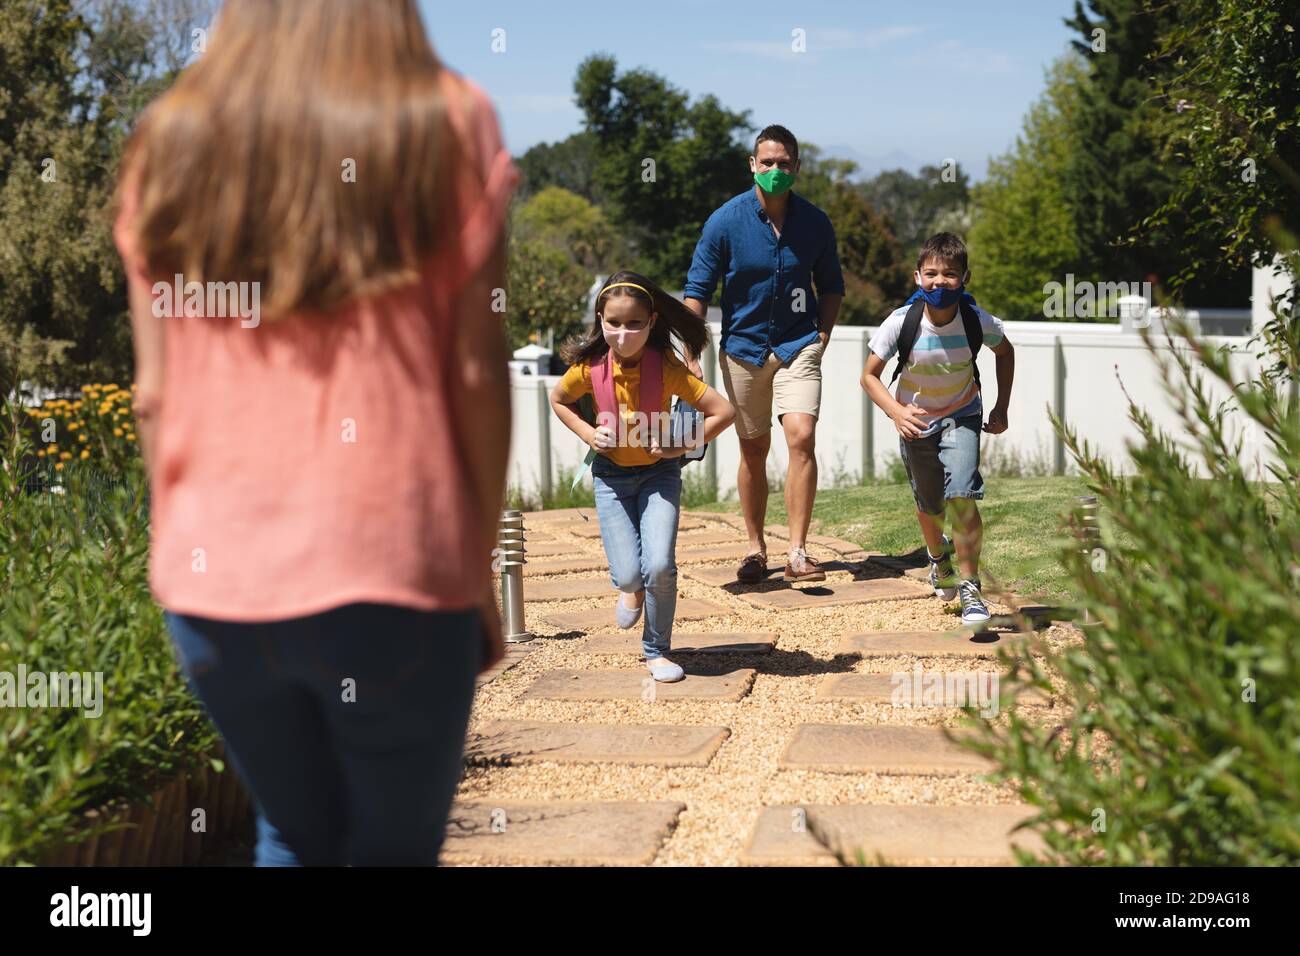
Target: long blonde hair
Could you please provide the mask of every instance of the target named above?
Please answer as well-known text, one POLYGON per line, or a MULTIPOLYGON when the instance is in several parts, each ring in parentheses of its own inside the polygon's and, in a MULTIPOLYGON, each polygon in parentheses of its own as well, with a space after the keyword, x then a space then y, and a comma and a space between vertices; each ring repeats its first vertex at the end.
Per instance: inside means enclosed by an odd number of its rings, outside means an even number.
POLYGON ((144 114, 125 149, 116 201, 138 182, 138 202, 129 238, 151 278, 184 274, 185 281, 260 282, 263 316, 270 321, 299 311, 328 312, 357 297, 376 295, 411 282, 442 241, 455 171, 477 171, 479 164, 459 157, 447 118, 446 90, 462 91, 459 83, 443 87, 444 70, 428 39, 414 0, 225 0, 206 50, 144 114))

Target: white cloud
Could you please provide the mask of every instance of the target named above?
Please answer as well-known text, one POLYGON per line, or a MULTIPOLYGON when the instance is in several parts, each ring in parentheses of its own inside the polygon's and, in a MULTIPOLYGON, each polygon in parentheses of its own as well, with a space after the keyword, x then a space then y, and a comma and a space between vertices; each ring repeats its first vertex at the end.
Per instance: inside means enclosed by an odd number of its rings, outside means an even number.
POLYGON ((914 26, 895 26, 863 31, 858 31, 839 28, 806 28, 806 53, 796 53, 792 48, 793 35, 784 40, 760 41, 730 41, 704 44, 704 48, 716 51, 731 52, 782 60, 789 60, 799 57, 816 60, 821 53, 880 49, 892 43, 902 42, 924 31, 926 28, 914 26))

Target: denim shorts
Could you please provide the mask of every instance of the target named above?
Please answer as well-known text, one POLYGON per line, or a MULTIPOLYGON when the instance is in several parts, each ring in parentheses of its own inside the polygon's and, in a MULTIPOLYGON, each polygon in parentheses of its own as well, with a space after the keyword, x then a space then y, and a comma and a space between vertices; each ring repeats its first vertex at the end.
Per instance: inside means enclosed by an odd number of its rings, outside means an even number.
POLYGON ((900 453, 908 475, 918 509, 930 515, 942 515, 946 500, 957 498, 983 499, 983 481, 979 469, 982 414, 954 419, 954 423, 926 437, 910 440, 900 437, 900 453))

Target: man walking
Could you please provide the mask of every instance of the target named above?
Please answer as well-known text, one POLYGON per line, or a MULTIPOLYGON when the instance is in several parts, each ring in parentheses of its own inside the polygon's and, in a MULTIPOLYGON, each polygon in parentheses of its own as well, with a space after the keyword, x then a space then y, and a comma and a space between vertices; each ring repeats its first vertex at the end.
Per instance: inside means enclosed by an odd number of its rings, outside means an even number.
MULTIPOLYGON (((790 457, 785 492, 790 547, 784 574, 787 583, 825 580, 825 572, 804 551, 817 485, 815 430, 821 399, 821 361, 845 291, 832 224, 823 211, 790 190, 799 170, 798 142, 788 129, 774 124, 759 132, 749 164, 756 185, 720 206, 706 221, 685 284, 684 303, 702 318, 721 278, 722 339, 721 370, 727 396, 737 410, 736 427, 742 453, 737 483, 751 548, 736 574, 742 583, 764 580, 768 561, 764 531, 768 488, 766 463, 770 446, 773 406, 784 431, 790 457)), ((698 360, 691 363, 698 376, 698 360)))

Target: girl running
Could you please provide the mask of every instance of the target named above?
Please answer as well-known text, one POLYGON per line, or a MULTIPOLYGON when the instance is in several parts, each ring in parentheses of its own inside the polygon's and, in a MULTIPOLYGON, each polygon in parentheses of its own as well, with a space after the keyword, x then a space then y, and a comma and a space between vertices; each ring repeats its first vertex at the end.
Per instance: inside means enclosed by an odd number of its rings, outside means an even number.
POLYGON ((677 593, 675 546, 680 508, 682 454, 713 439, 734 422, 735 409, 724 397, 690 372, 675 353, 670 336, 674 335, 698 356, 709 340, 706 322, 645 277, 627 270, 612 275, 595 299, 594 322, 588 334, 565 343, 560 352, 570 367, 549 397, 558 418, 597 453, 592 464, 597 514, 614 587, 619 593, 616 615, 620 628, 632 628, 646 609, 641 642, 648 669, 656 681, 678 681, 684 677, 681 667, 668 660, 677 593), (674 394, 705 414, 702 434, 687 436, 687 445, 670 446, 667 423, 674 394), (573 406, 586 394, 595 396, 599 425, 590 425, 573 406))

